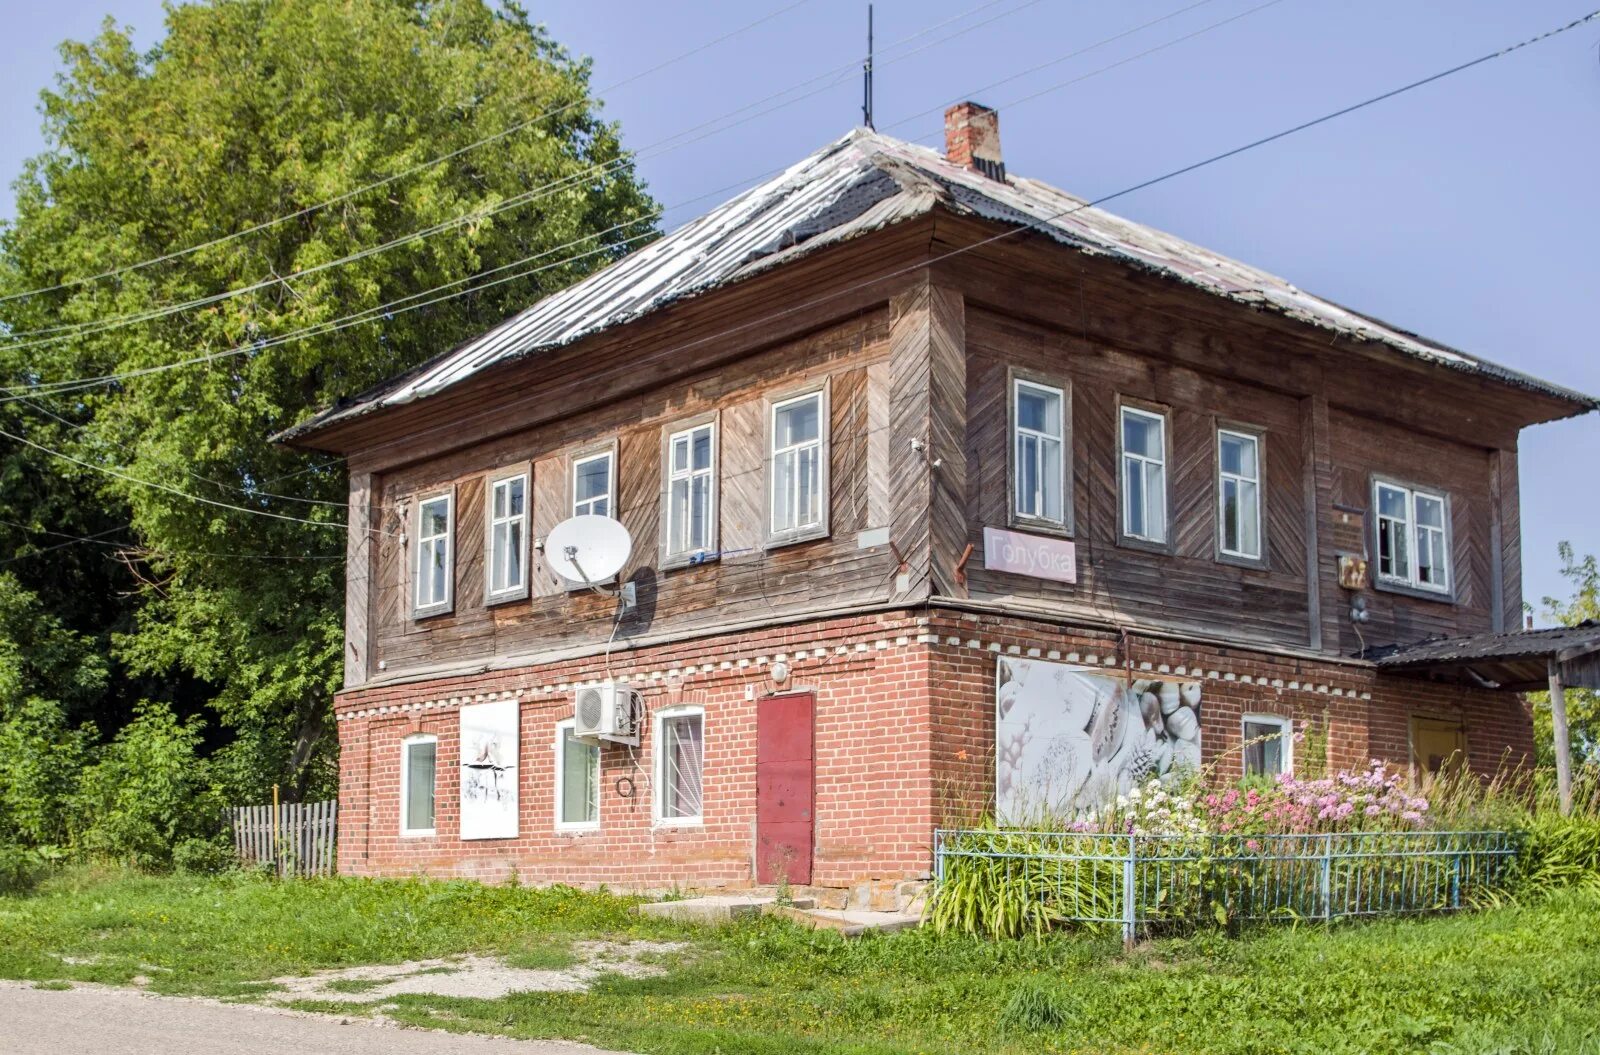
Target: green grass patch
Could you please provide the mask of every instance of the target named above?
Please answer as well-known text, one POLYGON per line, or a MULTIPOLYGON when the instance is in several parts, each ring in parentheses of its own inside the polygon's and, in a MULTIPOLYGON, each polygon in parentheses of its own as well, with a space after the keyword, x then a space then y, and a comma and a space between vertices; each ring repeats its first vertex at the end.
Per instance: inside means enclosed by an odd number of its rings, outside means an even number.
MULTIPOLYGON (((1236 940, 1213 934, 1152 942, 1127 956, 1115 938, 1064 934, 995 942, 923 930, 850 941, 767 918, 707 931, 633 916, 629 899, 605 895, 416 881, 147 878, 114 875, 65 877, 24 898, 0 898, 0 977, 111 982, 145 972, 162 991, 242 994, 267 979, 319 969, 476 953, 502 956, 524 967, 569 966, 581 939, 676 938, 689 947, 657 958, 665 974, 638 978, 604 974, 589 992, 517 994, 493 1001, 406 994, 383 1001, 384 1014, 413 1025, 532 1038, 558 1037, 654 1055, 732 1054, 869 1055, 1068 1052, 1234 1055, 1397 1053, 1440 1055, 1600 1055, 1600 892, 1581 890, 1499 910, 1444 919, 1256 930, 1236 940)), ((370 1014, 363 1004, 308 999, 293 1006, 342 1014, 370 1014)))

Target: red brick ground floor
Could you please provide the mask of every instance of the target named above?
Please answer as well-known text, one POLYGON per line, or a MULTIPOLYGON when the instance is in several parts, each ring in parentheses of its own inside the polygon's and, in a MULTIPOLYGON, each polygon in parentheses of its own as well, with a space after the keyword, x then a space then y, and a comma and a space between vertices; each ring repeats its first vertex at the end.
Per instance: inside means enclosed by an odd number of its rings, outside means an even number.
POLYGON ((600 751, 594 824, 559 825, 556 767, 558 723, 572 717, 575 689, 607 677, 605 660, 596 656, 478 674, 358 688, 341 693, 336 704, 341 746, 339 865, 344 874, 456 876, 650 889, 749 887, 756 875, 758 756, 765 703, 799 693, 813 696, 813 756, 796 777, 791 766, 768 771, 808 784, 811 884, 842 887, 868 880, 927 876, 934 828, 973 820, 994 806, 996 693, 1001 664, 1061 663, 1118 677, 1171 680, 1198 687, 1201 755, 1220 775, 1238 775, 1245 715, 1285 716, 1308 736, 1298 745, 1294 768, 1363 768, 1375 757, 1405 769, 1417 720, 1460 727, 1472 769, 1486 773, 1532 756, 1532 723, 1521 697, 1378 674, 1366 664, 1073 629, 1016 617, 922 609, 838 618, 619 652, 610 659, 610 676, 637 689, 646 714, 638 747, 606 743, 600 751), (461 839, 462 707, 514 700, 517 715, 514 837, 461 839), (699 814, 688 823, 663 818, 656 751, 660 715, 699 714, 699 814), (423 835, 403 832, 402 753, 408 740, 435 743, 432 829, 423 835))

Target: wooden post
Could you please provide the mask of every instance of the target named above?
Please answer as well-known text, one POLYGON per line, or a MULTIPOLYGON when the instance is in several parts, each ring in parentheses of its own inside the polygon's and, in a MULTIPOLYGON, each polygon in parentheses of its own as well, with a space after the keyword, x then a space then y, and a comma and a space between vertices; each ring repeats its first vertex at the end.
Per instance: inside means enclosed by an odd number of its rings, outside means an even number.
POLYGON ((1571 753, 1568 723, 1560 665, 1554 656, 1548 661, 1549 692, 1552 715, 1553 735, 1561 815, 1571 815, 1573 800, 1571 753))

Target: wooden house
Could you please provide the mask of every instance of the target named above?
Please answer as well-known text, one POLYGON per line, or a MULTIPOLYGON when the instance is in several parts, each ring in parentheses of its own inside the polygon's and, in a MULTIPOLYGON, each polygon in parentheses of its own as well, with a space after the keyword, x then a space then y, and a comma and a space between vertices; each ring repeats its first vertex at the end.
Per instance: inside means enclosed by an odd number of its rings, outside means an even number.
POLYGON ((644 887, 790 882, 871 891, 928 873, 933 829, 992 810, 1063 809, 1182 764, 1213 763, 1226 773, 1365 767, 1372 758, 1419 771, 1463 763, 1484 771, 1531 754, 1531 719, 1520 697, 1378 669, 1371 648, 1518 628, 1522 617, 1517 450, 1520 429, 1595 409, 1595 399, 1517 373, 1311 295, 1278 278, 1005 171, 995 113, 969 102, 947 113, 945 154, 859 129, 697 220, 416 369, 286 431, 283 441, 346 456, 350 481, 346 685, 336 704, 341 746, 340 868, 348 873, 498 876, 644 887), (575 514, 619 519, 633 543, 619 577, 637 603, 553 574, 542 540, 575 514), (591 688, 626 707, 632 735, 598 739, 575 727, 575 700, 591 688))

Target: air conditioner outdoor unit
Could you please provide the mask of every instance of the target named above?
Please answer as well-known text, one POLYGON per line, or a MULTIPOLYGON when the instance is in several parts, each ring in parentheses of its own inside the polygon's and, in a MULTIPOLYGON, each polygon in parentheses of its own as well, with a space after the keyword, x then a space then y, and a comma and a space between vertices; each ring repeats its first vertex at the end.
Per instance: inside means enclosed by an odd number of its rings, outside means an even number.
POLYGON ((599 685, 582 687, 576 691, 574 713, 574 736, 581 739, 609 741, 637 746, 640 740, 636 694, 626 686, 620 686, 612 682, 606 682, 599 685))

